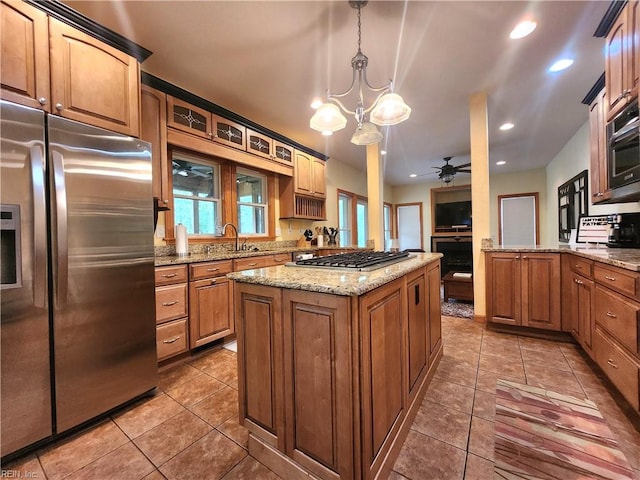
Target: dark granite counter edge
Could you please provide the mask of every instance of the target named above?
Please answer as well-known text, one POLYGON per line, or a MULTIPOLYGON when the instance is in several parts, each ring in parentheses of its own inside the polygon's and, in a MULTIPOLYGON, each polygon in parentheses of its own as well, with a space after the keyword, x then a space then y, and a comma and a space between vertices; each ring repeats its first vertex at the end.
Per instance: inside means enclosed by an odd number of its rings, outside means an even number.
POLYGON ((585 258, 590 260, 636 272, 640 272, 640 249, 612 248, 579 247, 566 245, 559 245, 557 246, 532 246, 510 247, 503 247, 499 246, 482 248, 483 252, 527 253, 568 253, 585 258))

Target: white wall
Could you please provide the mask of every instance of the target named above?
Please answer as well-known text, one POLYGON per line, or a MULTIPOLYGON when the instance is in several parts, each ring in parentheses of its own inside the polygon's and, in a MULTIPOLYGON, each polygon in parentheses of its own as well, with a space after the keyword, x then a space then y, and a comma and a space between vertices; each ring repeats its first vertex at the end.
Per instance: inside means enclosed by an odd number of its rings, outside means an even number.
MULTIPOLYGON (((590 163, 589 123, 587 121, 575 134, 546 168, 546 179, 548 195, 547 200, 547 232, 545 242, 549 244, 558 244, 558 220, 557 191, 558 187, 585 169, 590 169, 590 163)), ((613 213, 640 212, 640 202, 623 203, 600 205, 594 205, 589 201, 588 215, 600 215, 613 213)), ((591 199, 591 175, 589 171, 589 200, 591 199)))

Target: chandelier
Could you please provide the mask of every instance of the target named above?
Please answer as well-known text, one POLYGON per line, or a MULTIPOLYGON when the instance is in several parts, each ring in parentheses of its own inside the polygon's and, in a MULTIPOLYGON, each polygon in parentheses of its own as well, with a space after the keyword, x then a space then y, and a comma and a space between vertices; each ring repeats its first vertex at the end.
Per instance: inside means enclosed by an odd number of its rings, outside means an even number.
POLYGON ((352 8, 357 9, 358 27, 358 51, 351 61, 353 72, 352 83, 346 91, 340 94, 331 94, 327 89, 326 102, 319 106, 310 121, 310 127, 328 136, 346 126, 347 120, 341 111, 354 116, 357 123, 356 130, 352 137, 351 142, 357 145, 366 145, 378 143, 382 140, 382 135, 375 126, 386 126, 398 124, 408 119, 412 109, 405 104, 401 96, 393 92, 393 84, 391 80, 385 85, 381 87, 374 87, 369 84, 366 74, 368 58, 361 50, 361 9, 368 4, 367 0, 350 0, 349 3, 352 8), (354 110, 350 110, 342 103, 341 99, 351 93, 356 87, 358 92, 358 100, 354 110), (376 100, 366 109, 364 105, 363 86, 378 94, 376 100))

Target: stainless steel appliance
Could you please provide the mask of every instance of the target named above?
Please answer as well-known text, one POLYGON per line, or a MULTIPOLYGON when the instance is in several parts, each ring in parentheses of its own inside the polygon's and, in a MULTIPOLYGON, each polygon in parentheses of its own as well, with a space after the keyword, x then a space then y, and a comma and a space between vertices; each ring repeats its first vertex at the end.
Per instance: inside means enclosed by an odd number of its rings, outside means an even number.
POLYGON ((153 238, 150 145, 142 141, 54 116, 47 116, 41 111, 0 101, 0 158, 1 292, 0 330, 1 342, 1 454, 3 458, 35 443, 83 423, 153 389, 157 379, 155 344, 153 238))
POLYGON ((640 148, 639 144, 640 132, 640 122, 638 102, 636 101, 624 109, 607 127, 608 141, 608 177, 609 187, 615 200, 621 200, 627 198, 640 196, 640 158, 640 148))
POLYGON ((607 222, 609 226, 608 232, 608 246, 613 247, 617 247, 640 248, 640 213, 621 213, 607 216, 607 222))
POLYGON ((286 264, 288 266, 311 267, 321 268, 342 269, 349 271, 372 271, 407 259, 411 254, 407 251, 398 252, 366 251, 362 252, 358 251, 354 252, 323 256, 299 260, 286 264))

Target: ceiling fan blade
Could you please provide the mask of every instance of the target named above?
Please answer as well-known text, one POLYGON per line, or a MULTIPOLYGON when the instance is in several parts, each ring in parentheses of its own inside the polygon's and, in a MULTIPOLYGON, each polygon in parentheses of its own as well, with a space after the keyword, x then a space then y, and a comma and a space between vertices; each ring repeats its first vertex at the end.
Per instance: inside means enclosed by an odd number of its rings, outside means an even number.
POLYGON ((442 167, 436 167, 432 166, 431 168, 433 168, 437 169, 442 170, 442 167))
POLYGON ((469 167, 471 166, 471 163, 466 163, 468 164, 464 164, 456 166, 454 167, 457 169, 469 167))
POLYGON ((457 169, 457 172, 471 173, 471 170, 469 169, 457 169))

